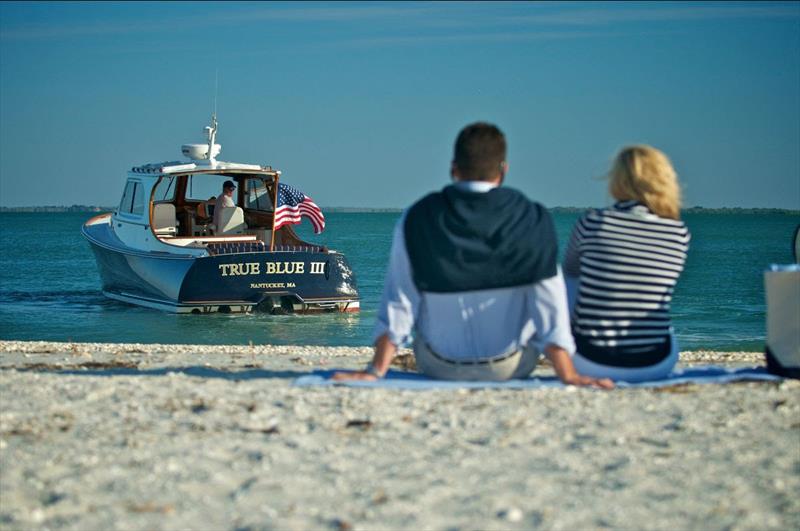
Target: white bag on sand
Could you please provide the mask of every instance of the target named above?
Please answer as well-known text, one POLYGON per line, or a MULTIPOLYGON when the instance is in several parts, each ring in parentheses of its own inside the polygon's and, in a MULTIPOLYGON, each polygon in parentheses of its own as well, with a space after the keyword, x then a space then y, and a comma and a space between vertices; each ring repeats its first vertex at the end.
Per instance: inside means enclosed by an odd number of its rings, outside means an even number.
POLYGON ((773 373, 794 378, 800 378, 800 266, 796 265, 785 266, 773 266, 764 273, 767 307, 767 331, 766 354, 768 370, 773 373))

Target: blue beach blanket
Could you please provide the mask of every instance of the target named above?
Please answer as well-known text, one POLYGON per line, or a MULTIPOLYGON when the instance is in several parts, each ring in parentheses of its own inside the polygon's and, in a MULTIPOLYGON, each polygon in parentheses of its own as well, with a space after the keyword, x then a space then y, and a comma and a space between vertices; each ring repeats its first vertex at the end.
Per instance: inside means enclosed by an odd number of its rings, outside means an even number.
MULTIPOLYGON (((455 389, 519 389, 562 388, 567 387, 554 376, 530 378, 496 382, 452 381, 436 380, 417 373, 390 370, 384 379, 373 381, 334 381, 330 378, 334 373, 346 371, 327 370, 319 371, 297 378, 294 383, 295 386, 332 386, 337 385, 364 388, 380 388, 414 390, 455 389)), ((675 371, 663 379, 644 382, 632 383, 621 381, 616 382, 617 388, 651 388, 672 386, 682 384, 698 384, 725 383, 741 381, 782 381, 781 377, 768 373, 764 367, 753 367, 732 369, 716 366, 700 366, 675 371)))

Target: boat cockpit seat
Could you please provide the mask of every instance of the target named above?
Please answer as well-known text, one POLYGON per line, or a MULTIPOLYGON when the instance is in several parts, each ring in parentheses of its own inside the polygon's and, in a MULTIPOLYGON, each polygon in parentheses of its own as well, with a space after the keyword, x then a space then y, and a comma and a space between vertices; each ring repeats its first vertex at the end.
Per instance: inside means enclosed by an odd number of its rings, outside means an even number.
POLYGON ((158 203, 154 205, 153 212, 153 232, 158 236, 175 236, 177 233, 177 229, 176 210, 174 205, 170 203, 158 203))
POLYGON ((220 227, 217 228, 216 233, 218 235, 233 234, 244 234, 246 227, 244 217, 244 210, 240 207, 236 207, 234 208, 223 208, 220 217, 220 227))
POLYGON ((194 231, 194 235, 207 235, 215 228, 213 224, 213 205, 209 204, 206 202, 201 202, 197 205, 193 221, 194 231))

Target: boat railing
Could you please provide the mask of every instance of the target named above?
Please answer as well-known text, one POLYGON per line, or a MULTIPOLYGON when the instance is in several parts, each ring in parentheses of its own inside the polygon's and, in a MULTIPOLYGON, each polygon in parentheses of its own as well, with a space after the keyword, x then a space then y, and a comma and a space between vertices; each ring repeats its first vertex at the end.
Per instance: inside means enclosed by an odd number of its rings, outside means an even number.
POLYGON ((254 242, 210 242, 206 244, 209 254, 214 255, 249 253, 262 252, 266 250, 265 242, 259 241, 254 242))
POLYGON ((275 245, 274 250, 276 252, 300 252, 323 253, 328 253, 327 248, 323 246, 305 245, 287 245, 275 245))
MULTIPOLYGON (((269 250, 268 246, 262 241, 254 242, 211 242, 207 243, 207 248, 210 255, 220 255, 250 253, 265 252, 269 250)), ((326 248, 321 246, 299 245, 275 245, 273 252, 295 252, 318 253, 323 253, 328 252, 326 248)))

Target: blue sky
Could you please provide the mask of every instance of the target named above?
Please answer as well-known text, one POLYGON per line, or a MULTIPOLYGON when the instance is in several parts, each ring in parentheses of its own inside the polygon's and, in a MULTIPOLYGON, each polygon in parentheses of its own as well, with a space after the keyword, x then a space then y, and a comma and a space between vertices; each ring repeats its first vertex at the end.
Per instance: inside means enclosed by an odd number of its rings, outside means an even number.
POLYGON ((55 204, 117 204, 127 168, 140 163, 179 159, 181 143, 199 142, 213 108, 216 71, 220 72, 217 102, 223 160, 271 164, 283 171, 284 179, 326 206, 406 207, 422 194, 447 184, 454 137, 462 126, 479 119, 496 123, 508 135, 510 171, 506 182, 549 206, 602 206, 609 201, 603 176, 616 150, 629 143, 650 143, 671 156, 684 186, 686 205, 800 208, 800 3, 178 3, 0 3, 0 206, 55 204))

